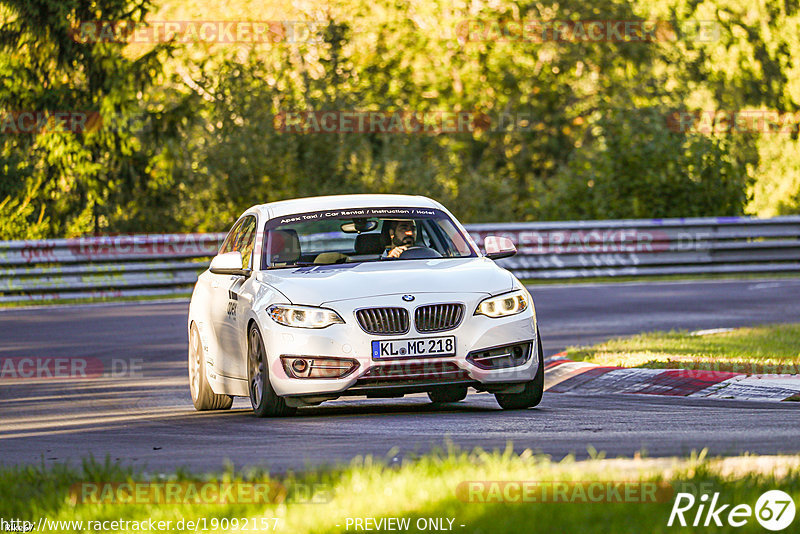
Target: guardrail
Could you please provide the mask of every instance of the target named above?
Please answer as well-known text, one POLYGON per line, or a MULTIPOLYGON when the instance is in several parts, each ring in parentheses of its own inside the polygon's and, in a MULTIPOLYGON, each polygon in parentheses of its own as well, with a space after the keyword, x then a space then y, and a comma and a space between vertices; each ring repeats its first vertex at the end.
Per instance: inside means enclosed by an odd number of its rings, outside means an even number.
POLYGON ((518 246, 518 255, 498 262, 521 278, 565 278, 689 274, 800 272, 800 216, 785 216, 768 219, 733 217, 526 223, 481 224, 469 225, 468 229, 479 244, 486 235, 494 234, 509 237, 518 246))
POLYGON ((66 299, 165 296, 188 293, 195 282, 198 274, 207 268, 209 260, 218 250, 226 234, 165 234, 161 235, 125 235, 31 241, 0 241, 0 302, 41 301, 54 301, 66 299))
MULTIPOLYGON (((467 229, 480 246, 487 235, 508 236, 518 247, 518 255, 498 262, 521 278, 556 279, 679 274, 800 272, 800 215, 766 219, 755 219, 742 217, 481 224, 467 225, 467 229)), ((226 234, 165 234, 110 236, 34 241, 0 241, 0 302, 53 301, 66 299, 159 296, 186 294, 217 251, 226 234)))

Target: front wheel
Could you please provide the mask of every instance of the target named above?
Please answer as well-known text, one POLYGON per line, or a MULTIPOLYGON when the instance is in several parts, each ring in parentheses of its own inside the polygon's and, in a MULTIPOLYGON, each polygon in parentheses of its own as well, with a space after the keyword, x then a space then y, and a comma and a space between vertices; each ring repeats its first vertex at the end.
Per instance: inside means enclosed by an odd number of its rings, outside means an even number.
POLYGON ((526 383, 523 391, 519 393, 507 394, 499 393, 495 394, 496 400, 500 406, 505 410, 524 409, 536 406, 540 403, 543 395, 544 385, 544 371, 543 354, 540 337, 537 329, 537 346, 539 363, 536 376, 533 380, 526 383))
POLYGON ((188 363, 190 390, 193 403, 197 411, 216 410, 226 410, 231 408, 233 401, 233 397, 226 395, 215 394, 208 383, 205 372, 205 366, 201 341, 198 329, 195 323, 192 323, 190 331, 188 363))
POLYGON ((258 328, 255 324, 250 327, 248 338, 248 374, 249 394, 254 413, 258 417, 277 417, 291 415, 297 410, 286 405, 285 399, 277 395, 271 385, 268 372, 266 353, 261 335, 258 328))

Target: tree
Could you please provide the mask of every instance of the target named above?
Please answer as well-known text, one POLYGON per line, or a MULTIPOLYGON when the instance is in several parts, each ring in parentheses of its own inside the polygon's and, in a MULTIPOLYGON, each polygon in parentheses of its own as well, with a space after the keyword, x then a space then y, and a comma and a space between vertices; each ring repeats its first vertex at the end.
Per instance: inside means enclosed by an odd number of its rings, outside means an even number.
MULTIPOLYGON (((0 141, 0 163, 2 170, 0 193, 10 204, 19 203, 32 206, 31 210, 16 213, 29 223, 37 223, 45 235, 64 236, 120 229, 118 222, 128 219, 142 219, 136 199, 142 191, 165 188, 159 183, 154 159, 164 151, 160 144, 172 110, 151 111, 147 95, 157 82, 163 59, 169 50, 169 45, 157 45, 137 58, 128 58, 123 52, 124 44, 86 37, 79 31, 86 24, 98 26, 104 21, 141 22, 152 5, 151 0, 2 0, 2 14, 0 76, 4 81, 0 102, 6 120, 29 112, 49 121, 46 127, 7 132, 0 141), (65 112, 72 121, 59 125, 57 118, 65 112)), ((1 238, 24 237, 26 232, 11 231, 1 238)), ((165 108, 163 99, 158 105, 165 108)))

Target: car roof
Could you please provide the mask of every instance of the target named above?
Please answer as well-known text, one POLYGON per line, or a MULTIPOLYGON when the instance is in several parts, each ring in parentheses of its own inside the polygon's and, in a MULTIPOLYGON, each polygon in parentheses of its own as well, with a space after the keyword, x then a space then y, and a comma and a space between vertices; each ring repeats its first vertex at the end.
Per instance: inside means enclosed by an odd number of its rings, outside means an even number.
POLYGON ((391 207, 432 208, 446 210, 439 202, 423 196, 384 194, 350 194, 299 198, 256 205, 248 209, 245 213, 258 213, 263 219, 267 220, 294 214, 311 212, 329 209, 345 209, 391 207))

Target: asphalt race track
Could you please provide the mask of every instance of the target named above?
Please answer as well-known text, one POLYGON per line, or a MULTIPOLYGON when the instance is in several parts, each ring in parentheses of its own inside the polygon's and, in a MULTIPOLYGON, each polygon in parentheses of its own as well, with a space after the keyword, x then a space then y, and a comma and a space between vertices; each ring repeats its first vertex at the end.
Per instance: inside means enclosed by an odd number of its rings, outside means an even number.
MULTIPOLYGON (((196 470, 220 469, 229 459, 237 469, 259 464, 274 472, 342 461, 367 453, 390 460, 424 452, 450 441, 462 447, 504 448, 510 440, 518 451, 528 448, 560 458, 569 453, 585 458, 589 445, 611 457, 645 451, 651 456, 682 455, 708 446, 710 454, 732 454, 748 451, 763 454, 800 452, 800 405, 631 395, 586 396, 547 393, 538 409, 503 413, 488 394, 472 394, 462 403, 435 408, 419 395, 394 400, 360 399, 333 402, 301 410, 297 416, 285 419, 258 419, 252 416, 247 399, 237 399, 231 412, 195 413, 188 393, 186 363, 186 302, 0 310, 0 357, 80 357, 98 363, 119 376, 74 380, 17 380, 0 382, 0 463, 74 462, 89 454, 142 467, 150 473, 183 465, 196 470)), ((692 330, 800 320, 800 279, 540 286, 532 287, 546 354, 553 354, 567 346, 650 330, 680 328, 692 330)))

